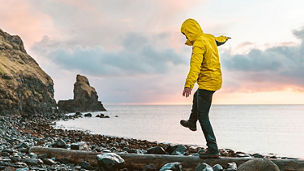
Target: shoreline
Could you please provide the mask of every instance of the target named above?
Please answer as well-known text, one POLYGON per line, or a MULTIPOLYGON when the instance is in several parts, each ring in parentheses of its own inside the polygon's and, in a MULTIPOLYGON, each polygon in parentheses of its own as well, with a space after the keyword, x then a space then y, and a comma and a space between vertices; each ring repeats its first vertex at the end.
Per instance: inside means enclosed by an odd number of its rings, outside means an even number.
MULTIPOLYGON (((67 116, 63 114, 52 114, 52 115, 41 117, 37 115, 30 118, 25 118, 19 115, 4 116, 0 116, 0 140, 1 144, 0 149, 0 170, 4 169, 8 167, 15 168, 40 168, 40 170, 48 170, 64 168, 67 169, 77 169, 81 168, 89 170, 93 170, 96 169, 84 162, 79 165, 50 158, 44 158, 31 153, 29 153, 29 148, 33 146, 52 147, 70 149, 77 148, 88 151, 95 152, 130 153, 143 154, 172 154, 172 152, 177 145, 183 146, 184 150, 178 151, 177 149, 177 154, 188 156, 189 155, 196 156, 199 149, 204 149, 204 147, 191 145, 180 144, 162 143, 136 139, 111 136, 107 136, 99 134, 92 134, 88 132, 79 130, 75 130, 57 129, 53 127, 54 123, 55 122, 62 119, 74 119, 81 116, 77 115, 67 116), (164 150, 160 152, 155 149, 161 149, 164 150)), ((220 149, 221 157, 234 157, 278 159, 295 159, 293 158, 261 155, 257 153, 251 154, 235 151, 231 149, 220 149)))

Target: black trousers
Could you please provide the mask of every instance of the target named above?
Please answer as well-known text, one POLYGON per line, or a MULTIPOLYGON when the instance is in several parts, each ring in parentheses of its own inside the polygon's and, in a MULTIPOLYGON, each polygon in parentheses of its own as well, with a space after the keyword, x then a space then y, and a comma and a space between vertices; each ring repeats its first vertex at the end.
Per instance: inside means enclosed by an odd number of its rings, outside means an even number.
POLYGON ((189 120, 189 122, 196 124, 197 120, 198 120, 200 124, 206 140, 208 148, 208 151, 211 152, 217 153, 218 149, 215 136, 209 118, 209 112, 211 105, 212 101, 212 97, 215 91, 211 91, 202 89, 198 89, 195 93, 193 97, 193 103, 191 113, 189 120))

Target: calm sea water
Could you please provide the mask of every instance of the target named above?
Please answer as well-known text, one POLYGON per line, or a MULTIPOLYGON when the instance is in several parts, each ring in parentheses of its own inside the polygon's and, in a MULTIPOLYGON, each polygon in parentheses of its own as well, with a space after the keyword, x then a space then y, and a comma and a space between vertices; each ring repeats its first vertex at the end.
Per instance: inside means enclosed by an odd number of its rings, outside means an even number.
MULTIPOLYGON (((271 153, 279 156, 296 157, 304 158, 304 105, 213 105, 210 112, 210 118, 217 140, 219 148, 229 148, 238 151, 242 151, 250 153, 256 153, 267 154, 271 153)), ((58 121, 56 126, 62 128, 87 130, 91 132, 106 135, 142 139, 154 141, 181 144, 185 144, 205 146, 206 143, 198 122, 198 131, 193 132, 180 126, 179 121, 182 119, 188 119, 191 108, 191 105, 141 105, 137 106, 133 105, 112 105, 106 107, 108 112, 92 112, 93 116, 103 113, 111 117, 107 119, 103 119, 94 117, 90 118, 82 118, 66 121, 58 121)))

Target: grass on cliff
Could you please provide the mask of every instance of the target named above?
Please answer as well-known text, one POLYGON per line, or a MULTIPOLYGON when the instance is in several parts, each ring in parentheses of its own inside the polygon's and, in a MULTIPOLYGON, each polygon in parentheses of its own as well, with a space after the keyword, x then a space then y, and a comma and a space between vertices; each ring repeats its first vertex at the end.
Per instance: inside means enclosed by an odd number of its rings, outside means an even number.
POLYGON ((0 75, 6 74, 5 73, 1 66, 0 67, 0 75))

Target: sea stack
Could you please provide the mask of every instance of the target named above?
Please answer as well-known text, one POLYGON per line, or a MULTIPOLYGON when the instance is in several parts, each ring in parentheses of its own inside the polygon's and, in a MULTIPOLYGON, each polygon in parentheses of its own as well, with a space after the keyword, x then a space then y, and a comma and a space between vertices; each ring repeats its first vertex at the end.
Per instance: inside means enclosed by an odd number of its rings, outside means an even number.
POLYGON ((54 100, 54 96, 53 81, 50 76, 45 73, 39 66, 37 62, 29 55, 27 53, 25 49, 22 41, 20 37, 16 35, 11 35, 5 32, 0 29, 0 115, 11 114, 22 114, 27 116, 33 114, 40 114, 53 113, 56 109, 56 101, 54 100))
POLYGON ((106 109, 105 109, 100 101, 98 101, 98 96, 96 91, 95 88, 90 86, 88 79, 84 76, 78 74, 76 77, 76 81, 74 85, 74 91, 73 89, 74 95, 74 99, 66 100, 60 100, 58 103, 58 107, 60 111, 65 112, 76 112, 97 111, 106 111, 106 109))

